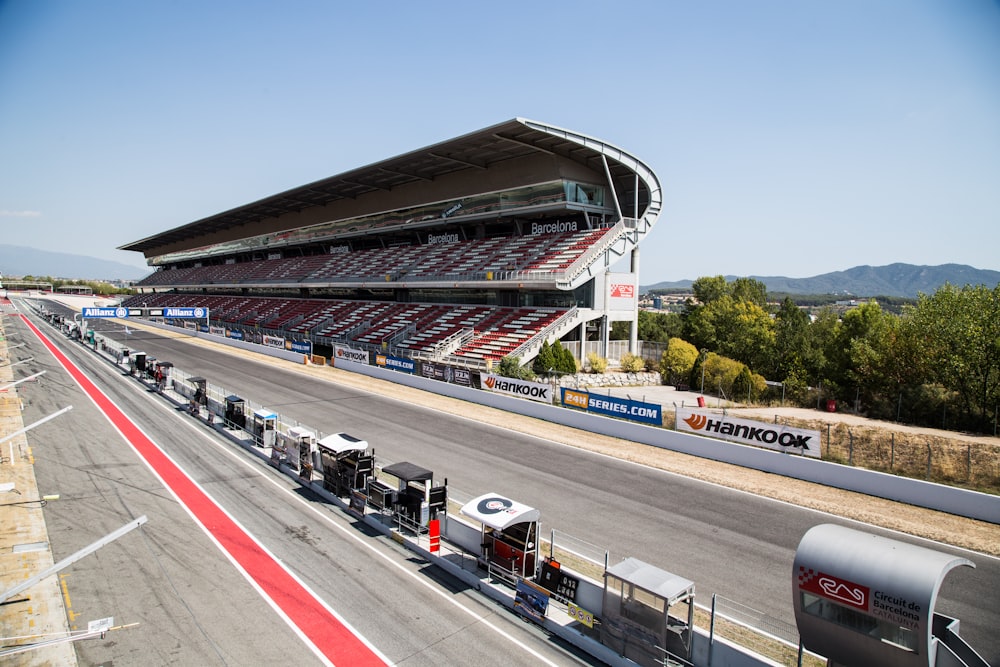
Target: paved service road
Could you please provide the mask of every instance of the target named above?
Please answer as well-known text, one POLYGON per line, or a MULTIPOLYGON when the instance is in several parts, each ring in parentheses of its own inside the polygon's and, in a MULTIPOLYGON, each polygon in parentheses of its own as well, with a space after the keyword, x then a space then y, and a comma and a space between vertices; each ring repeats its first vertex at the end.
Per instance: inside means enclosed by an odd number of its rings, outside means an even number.
MULTIPOLYGON (((31 433, 39 489, 45 494, 58 493, 61 499, 46 506, 45 515, 55 559, 60 559, 144 514, 149 522, 64 571, 63 580, 72 624, 84 628, 89 620, 113 616, 115 625, 138 623, 137 627, 112 632, 106 640, 90 640, 76 645, 81 664, 320 664, 320 659, 237 570, 21 322, 19 334, 46 375, 26 390, 26 424, 71 403, 73 412, 41 426, 31 433)), ((404 665, 483 664, 579 664, 583 661, 528 624, 455 582, 387 538, 368 534, 346 515, 304 492, 291 480, 182 413, 76 343, 40 323, 41 330, 246 530, 392 663, 404 665)))
POLYGON ((449 486, 469 497, 493 490, 540 509, 544 532, 553 529, 610 549, 612 562, 631 555, 695 581, 703 605, 716 593, 791 623, 792 560, 799 541, 808 528, 821 523, 837 523, 963 555, 976 563, 978 569, 960 568, 946 578, 936 610, 962 620, 962 636, 989 661, 1000 664, 1000 639, 992 629, 1000 626, 1000 612, 994 602, 1000 587, 1000 560, 918 540, 808 510, 542 440, 393 399, 391 384, 384 396, 321 380, 278 362, 261 363, 146 331, 131 333, 130 344, 211 381, 325 433, 344 431, 367 439, 384 461, 411 461, 449 479, 449 486))

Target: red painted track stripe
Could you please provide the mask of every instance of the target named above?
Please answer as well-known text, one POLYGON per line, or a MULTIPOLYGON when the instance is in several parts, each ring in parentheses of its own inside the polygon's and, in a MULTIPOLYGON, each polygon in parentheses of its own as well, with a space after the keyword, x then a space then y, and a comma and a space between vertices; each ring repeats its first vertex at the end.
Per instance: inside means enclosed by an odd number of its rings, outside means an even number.
POLYGON ((113 423, 135 450, 159 476, 176 497, 253 580, 270 599, 325 657, 334 664, 357 666, 386 664, 371 648, 348 628, 266 552, 210 498, 88 378, 39 330, 22 314, 22 319, 41 340, 57 360, 113 423))

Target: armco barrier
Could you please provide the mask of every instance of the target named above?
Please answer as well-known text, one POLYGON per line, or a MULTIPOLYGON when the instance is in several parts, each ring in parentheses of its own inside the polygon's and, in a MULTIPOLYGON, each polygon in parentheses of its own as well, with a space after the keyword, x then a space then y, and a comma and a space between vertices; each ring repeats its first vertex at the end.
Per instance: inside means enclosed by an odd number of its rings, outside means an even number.
POLYGON ((718 461, 936 510, 1000 525, 1000 497, 992 495, 834 463, 722 441, 698 435, 657 428, 470 388, 351 362, 339 361, 336 367, 420 389, 592 432, 718 461))

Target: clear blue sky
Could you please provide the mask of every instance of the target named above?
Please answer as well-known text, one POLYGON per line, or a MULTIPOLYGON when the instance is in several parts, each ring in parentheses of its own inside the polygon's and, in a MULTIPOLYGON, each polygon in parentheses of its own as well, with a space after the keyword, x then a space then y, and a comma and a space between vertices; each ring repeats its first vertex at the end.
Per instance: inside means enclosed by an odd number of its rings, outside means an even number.
POLYGON ((116 247, 281 191, 521 116, 579 131, 616 144, 651 165, 664 186, 665 211, 642 249, 640 284, 721 274, 805 277, 860 265, 959 263, 1000 270, 1000 4, 990 0, 667 0, 600 2, 420 2, 252 1, 0 0, 0 242, 145 265, 140 255, 116 247))

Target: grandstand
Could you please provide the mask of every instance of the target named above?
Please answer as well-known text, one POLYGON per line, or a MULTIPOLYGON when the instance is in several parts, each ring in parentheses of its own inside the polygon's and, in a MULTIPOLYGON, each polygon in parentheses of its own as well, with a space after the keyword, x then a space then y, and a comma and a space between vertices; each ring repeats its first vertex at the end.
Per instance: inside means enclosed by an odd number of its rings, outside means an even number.
POLYGON ((309 184, 124 245, 119 249, 141 252, 155 271, 134 286, 138 293, 124 304, 133 307, 208 307, 212 325, 245 336, 264 334, 311 342, 318 351, 342 345, 484 370, 507 354, 531 360, 543 341, 595 341, 605 351, 612 321, 630 321, 634 350, 638 301, 638 248, 659 217, 662 202, 660 185, 652 171, 639 160, 606 142, 553 126, 519 118, 309 184))

